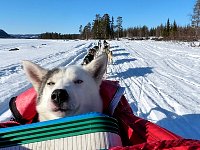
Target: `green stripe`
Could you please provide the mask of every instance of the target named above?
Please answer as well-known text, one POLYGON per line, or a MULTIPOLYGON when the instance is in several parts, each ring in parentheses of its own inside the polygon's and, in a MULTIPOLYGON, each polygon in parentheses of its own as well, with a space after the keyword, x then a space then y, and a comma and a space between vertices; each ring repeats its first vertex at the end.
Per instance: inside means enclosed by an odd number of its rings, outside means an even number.
MULTIPOLYGON (((100 132, 106 132, 115 133, 112 129, 106 128, 108 129, 102 128, 93 128, 93 129, 88 131, 86 130, 75 132, 68 133, 56 134, 56 135, 54 134, 50 136, 44 137, 45 136, 40 136, 36 138, 24 139, 18 140, 20 139, 16 140, 18 139, 11 139, 13 140, 9 139, 8 141, 1 141, 0 144, 0 148, 7 147, 9 147, 19 145, 32 143, 37 142, 45 141, 50 140, 63 138, 68 137, 76 136, 86 134, 100 132)), ((116 134, 118 134, 117 132, 116 134)))
POLYGON ((31 143, 36 142, 49 140, 62 138, 67 137, 74 136, 91 133, 100 132, 109 132, 118 134, 119 129, 118 128, 117 121, 114 119, 109 117, 105 117, 99 116, 101 117, 86 118, 79 120, 67 121, 60 123, 51 124, 40 126, 28 126, 25 129, 26 125, 21 129, 17 128, 17 130, 13 130, 1 133, 0 134, 0 148, 5 147, 11 146, 31 143))
POLYGON ((109 126, 114 126, 112 127, 118 128, 118 125, 117 124, 112 122, 108 120, 100 120, 94 119, 96 120, 89 120, 80 122, 70 123, 71 124, 67 123, 63 123, 60 125, 54 124, 54 125, 37 128, 31 128, 21 131, 17 131, 4 134, 0 134, 3 138, 14 136, 22 136, 26 134, 39 134, 43 132, 49 132, 49 133, 54 130, 62 130, 63 128, 67 129, 71 129, 73 130, 75 128, 79 127, 84 128, 84 126, 92 125, 95 124, 96 126, 104 124, 105 126, 105 124, 109 126))
MULTIPOLYGON (((117 124, 117 123, 116 119, 110 117, 101 116, 97 117, 92 117, 88 118, 80 119, 69 121, 65 121, 57 123, 47 124, 49 125, 44 124, 46 125, 35 126, 33 125, 38 125, 42 122, 30 124, 24 125, 20 125, 24 127, 23 128, 19 128, 12 130, 8 130, 4 131, 4 129, 0 129, 0 136, 10 133, 11 133, 14 134, 12 133, 23 131, 23 132, 29 130, 34 130, 36 128, 38 129, 43 128, 55 126, 60 126, 64 124, 71 124, 69 125, 74 126, 73 123, 76 123, 81 124, 82 122, 91 121, 91 122, 94 121, 94 122, 98 120, 99 121, 103 121, 103 122, 107 121, 111 122, 115 124, 117 124), (27 128, 24 128, 25 127, 27 128)), ((14 127, 9 127, 10 129, 12 128, 16 128, 14 127)), ((21 126, 17 126, 15 127, 19 127, 21 126)), ((6 127, 5 129, 7 129, 6 127)))
POLYGON ((12 135, 5 137, 1 137, 0 145, 4 140, 8 140, 12 141, 17 140, 21 140, 33 138, 37 138, 46 136, 46 137, 48 136, 61 134, 65 133, 69 133, 73 132, 75 133, 81 131, 86 131, 90 132, 94 128, 105 129, 109 128, 109 129, 114 131, 112 132, 118 132, 118 129, 114 127, 106 125, 97 125, 93 124, 95 125, 90 124, 92 125, 87 126, 71 128, 66 128, 59 130, 54 130, 46 132, 35 133, 31 134, 31 133, 19 135, 20 136, 12 136, 12 135))

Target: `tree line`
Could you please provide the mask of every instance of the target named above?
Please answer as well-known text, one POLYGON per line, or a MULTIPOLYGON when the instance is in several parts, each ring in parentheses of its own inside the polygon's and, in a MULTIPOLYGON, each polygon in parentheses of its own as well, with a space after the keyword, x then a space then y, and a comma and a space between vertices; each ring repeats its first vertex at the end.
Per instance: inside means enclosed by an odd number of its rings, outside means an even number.
POLYGON ((117 38, 118 39, 122 37, 131 38, 139 38, 143 37, 147 38, 151 36, 156 37, 162 37, 162 39, 167 40, 180 40, 191 41, 198 40, 200 36, 200 0, 196 0, 196 2, 193 9, 193 13, 191 16, 191 23, 190 25, 182 26, 177 25, 176 21, 170 22, 170 19, 167 20, 166 23, 160 25, 156 27, 149 28, 145 25, 143 26, 135 27, 123 28, 122 24, 123 22, 122 17, 118 16, 115 22, 113 15, 111 18, 109 14, 105 14, 102 16, 99 15, 101 14, 97 14, 92 22, 88 22, 85 26, 81 25, 80 24, 79 30, 79 34, 71 34, 49 33, 45 33, 41 34, 40 38, 45 39, 113 39, 117 38))
POLYGON ((144 37, 142 38, 155 37, 162 37, 162 39, 167 40, 186 40, 188 41, 197 40, 198 38, 194 27, 190 25, 185 26, 181 26, 177 25, 176 21, 170 22, 169 18, 164 25, 162 24, 156 27, 150 28, 149 28, 145 25, 141 27, 135 27, 123 28, 122 25, 122 21, 123 23, 122 17, 118 17, 116 21, 116 24, 114 24, 114 18, 110 19, 109 15, 108 14, 104 14, 102 18, 98 13, 92 23, 89 22, 86 26, 83 27, 82 24, 79 28, 80 36, 81 39, 112 39, 124 37, 129 38, 139 38, 144 37))
POLYGON ((42 39, 79 39, 79 34, 64 34, 53 32, 48 32, 40 34, 39 38, 42 39))
POLYGON ((188 41, 192 40, 196 40, 197 38, 195 34, 195 28, 189 25, 185 26, 178 26, 175 20, 171 23, 169 19, 168 19, 165 25, 162 24, 158 26, 153 28, 149 28, 146 26, 145 25, 141 27, 134 27, 128 28, 123 30, 123 37, 133 38, 134 37, 146 37, 144 38, 153 37, 161 37, 165 40, 190 40, 188 41))
POLYGON ((110 17, 109 14, 105 14, 102 16, 99 15, 101 14, 96 14, 95 18, 92 23, 90 22, 86 23, 88 24, 84 26, 82 25, 81 24, 79 28, 80 38, 83 39, 110 39, 119 38, 123 36, 122 19, 122 17, 117 17, 116 23, 115 25, 114 16, 110 17))

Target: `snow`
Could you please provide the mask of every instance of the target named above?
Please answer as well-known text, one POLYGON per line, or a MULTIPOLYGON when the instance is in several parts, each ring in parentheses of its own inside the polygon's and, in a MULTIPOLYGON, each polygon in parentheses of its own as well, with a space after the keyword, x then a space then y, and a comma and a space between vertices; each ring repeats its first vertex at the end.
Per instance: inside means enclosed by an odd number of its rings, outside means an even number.
MULTIPOLYGON (((124 39, 120 41, 108 41, 113 52, 113 56, 114 64, 109 64, 106 78, 110 80, 120 80, 120 85, 126 88, 125 95, 134 112, 134 114, 138 116, 153 122, 173 132, 186 138, 200 139, 200 55, 200 49, 197 47, 191 47, 190 44, 174 42, 154 41, 149 40, 145 41, 129 41, 124 39)), ((31 39, 27 40, 21 39, 0 39, 0 96, 0 121, 2 121, 9 116, 8 105, 10 98, 19 94, 31 86, 30 82, 27 80, 21 65, 21 60, 30 60, 46 68, 60 67, 75 64, 81 64, 81 63, 89 48, 96 44, 99 41, 91 40, 86 41, 82 40, 45 40, 31 39), (19 48, 19 51, 8 51, 13 48, 19 48)))

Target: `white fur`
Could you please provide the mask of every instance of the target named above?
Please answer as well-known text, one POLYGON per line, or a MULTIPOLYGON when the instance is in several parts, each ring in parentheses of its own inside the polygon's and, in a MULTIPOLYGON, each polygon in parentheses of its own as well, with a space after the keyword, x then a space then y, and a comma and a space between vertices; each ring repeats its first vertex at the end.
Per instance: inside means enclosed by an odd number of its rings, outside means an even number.
POLYGON ((102 101, 101 97, 99 93, 99 88, 104 74, 106 70, 107 64, 107 55, 102 55, 97 58, 87 65, 82 67, 83 66, 69 66, 66 68, 59 69, 59 71, 56 71, 50 78, 46 79, 48 81, 44 83, 46 77, 48 72, 49 71, 31 62, 27 61, 23 61, 23 66, 25 73, 40 97, 39 96, 36 108, 39 115, 39 120, 42 121, 56 119, 62 117, 76 115, 85 113, 90 112, 102 112, 102 101), (63 103, 63 107, 67 111, 53 111, 58 107, 54 105, 51 99, 51 93, 56 89, 65 89, 69 95, 69 99, 63 103), (46 83, 56 83, 53 85, 49 85, 46 83), (78 81, 84 81, 82 82, 76 82, 78 81))

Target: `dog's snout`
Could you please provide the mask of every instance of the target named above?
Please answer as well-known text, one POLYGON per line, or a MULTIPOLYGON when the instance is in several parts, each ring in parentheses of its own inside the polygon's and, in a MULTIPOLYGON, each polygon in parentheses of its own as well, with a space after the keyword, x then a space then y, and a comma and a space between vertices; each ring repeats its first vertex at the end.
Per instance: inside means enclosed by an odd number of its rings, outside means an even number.
POLYGON ((62 89, 56 89, 56 91, 55 89, 51 95, 51 98, 53 102, 59 105, 68 100, 69 96, 66 90, 62 89))

